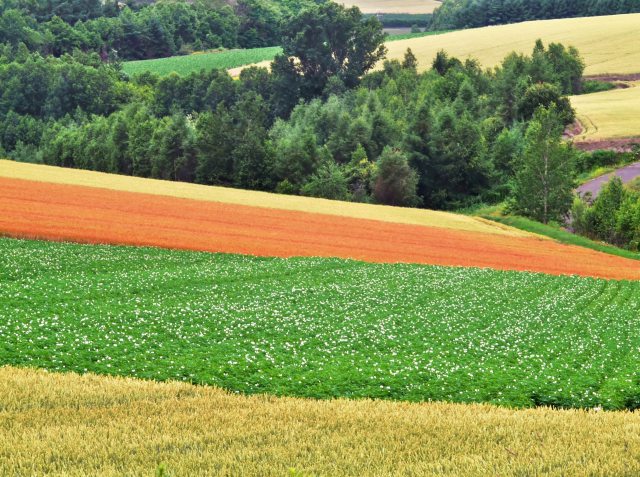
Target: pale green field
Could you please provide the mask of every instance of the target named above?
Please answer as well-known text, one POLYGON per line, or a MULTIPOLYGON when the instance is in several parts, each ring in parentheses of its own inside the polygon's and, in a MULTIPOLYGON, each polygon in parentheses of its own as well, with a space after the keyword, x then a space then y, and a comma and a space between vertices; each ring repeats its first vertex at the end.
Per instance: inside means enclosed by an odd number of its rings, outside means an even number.
POLYGON ((583 127, 582 133, 574 138, 579 141, 587 141, 640 137, 640 82, 629 83, 632 87, 625 89, 617 89, 603 92, 571 97, 571 103, 576 110, 578 119, 583 127))

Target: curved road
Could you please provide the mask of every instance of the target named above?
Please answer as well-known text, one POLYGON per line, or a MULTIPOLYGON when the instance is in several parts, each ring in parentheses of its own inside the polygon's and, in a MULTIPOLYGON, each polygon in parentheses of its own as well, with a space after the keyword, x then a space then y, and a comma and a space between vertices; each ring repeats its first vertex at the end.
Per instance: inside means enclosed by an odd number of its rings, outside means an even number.
POLYGON ((640 176, 640 162, 638 162, 619 169, 612 173, 606 174, 587 182, 576 189, 579 195, 582 196, 589 191, 593 198, 597 197, 602 187, 609 181, 613 173, 622 179, 623 183, 627 183, 640 176))

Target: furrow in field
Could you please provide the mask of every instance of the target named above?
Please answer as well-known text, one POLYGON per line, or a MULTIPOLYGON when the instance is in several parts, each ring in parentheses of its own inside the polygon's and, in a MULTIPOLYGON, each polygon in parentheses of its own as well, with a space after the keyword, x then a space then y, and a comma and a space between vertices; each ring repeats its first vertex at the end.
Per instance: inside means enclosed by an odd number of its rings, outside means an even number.
POLYGON ((13 236, 85 242, 156 246, 170 248, 281 257, 302 256, 340 257, 376 262, 401 262, 542 272, 553 274, 572 274, 617 279, 640 279, 640 267, 637 261, 612 256, 591 250, 538 239, 378 221, 196 200, 79 186, 0 178, 0 232, 13 236))

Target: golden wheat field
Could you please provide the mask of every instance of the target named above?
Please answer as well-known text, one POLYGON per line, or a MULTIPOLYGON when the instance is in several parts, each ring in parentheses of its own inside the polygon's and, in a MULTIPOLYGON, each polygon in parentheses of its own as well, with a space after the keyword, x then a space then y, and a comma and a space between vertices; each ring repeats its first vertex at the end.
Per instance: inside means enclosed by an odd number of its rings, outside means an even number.
POLYGON ((640 414, 627 412, 565 411, 547 409, 513 410, 485 405, 455 405, 443 403, 412 403, 338 400, 326 401, 233 395, 222 390, 179 383, 163 383, 89 375, 59 374, 6 367, 0 369, 0 474, 9 475, 119 476, 124 475, 153 475, 161 464, 168 475, 206 475, 285 476, 294 468, 297 475, 360 476, 410 475, 501 476, 531 475, 570 476, 604 475, 631 476, 640 474, 640 414))
MULTIPOLYGON (((387 59, 402 59, 407 49, 410 47, 419 60, 419 69, 424 70, 431 68, 431 63, 439 50, 445 50, 451 55, 461 59, 472 58, 478 59, 484 67, 493 67, 501 63, 505 56, 514 51, 521 53, 530 54, 537 39, 542 39, 545 43, 556 42, 577 47, 584 59, 586 66, 585 75, 590 76, 596 75, 640 73, 640 14, 621 15, 534 21, 520 23, 463 30, 442 34, 389 42, 386 45, 388 49, 387 59)), ((243 69, 253 65, 247 65, 229 70, 231 76, 238 76, 243 69)), ((264 61, 254 66, 268 67, 270 62, 264 61)))
POLYGON ((338 2, 348 7, 356 6, 364 13, 397 13, 420 14, 428 14, 433 12, 436 8, 440 6, 441 2, 436 0, 341 0, 338 2))
POLYGON ((387 43, 388 58, 401 58, 409 46, 419 59, 421 69, 430 68, 433 59, 439 50, 444 49, 451 55, 464 59, 470 57, 478 59, 483 66, 491 67, 500 63, 506 55, 513 51, 530 54, 536 39, 541 38, 545 43, 556 42, 577 47, 586 62, 586 75, 639 73, 640 69, 640 14, 622 15, 538 21, 465 30, 440 35, 417 38, 387 43))
POLYGON ((140 178, 73 169, 23 163, 5 160, 0 160, 0 177, 30 180, 62 184, 88 186, 120 191, 135 192, 199 200, 294 211, 306 212, 413 225, 425 225, 452 229, 521 237, 539 236, 479 218, 444 212, 366 204, 353 203, 236 189, 140 178))
POLYGON ((571 103, 576 110, 578 119, 583 127, 583 132, 575 138, 581 141, 640 137, 640 82, 631 82, 628 89, 617 89, 603 92, 571 97, 571 103))

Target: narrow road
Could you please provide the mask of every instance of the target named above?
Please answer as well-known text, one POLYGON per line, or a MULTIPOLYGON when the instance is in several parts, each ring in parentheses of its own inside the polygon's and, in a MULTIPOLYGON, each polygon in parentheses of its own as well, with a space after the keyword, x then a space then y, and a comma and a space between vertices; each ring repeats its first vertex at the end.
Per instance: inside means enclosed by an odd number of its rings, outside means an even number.
POLYGON ((640 176, 640 162, 638 162, 625 167, 624 167, 613 172, 596 178, 584 184, 577 188, 578 195, 582 196, 588 192, 590 192, 593 198, 597 197, 601 189, 611 178, 613 174, 614 174, 622 179, 623 183, 627 183, 640 176))

